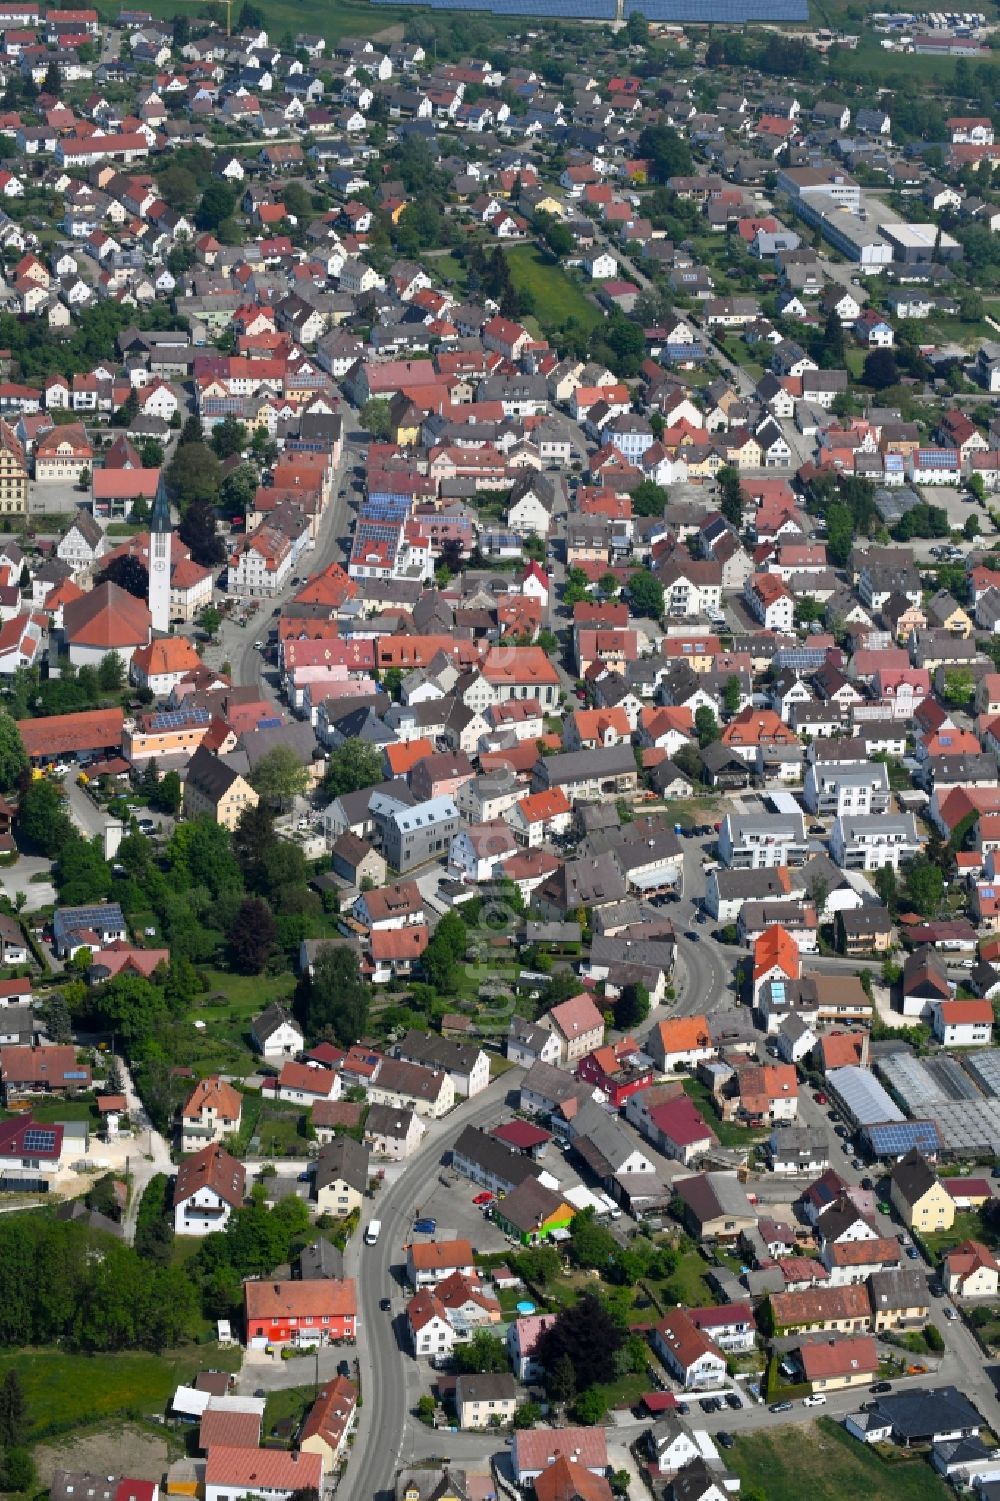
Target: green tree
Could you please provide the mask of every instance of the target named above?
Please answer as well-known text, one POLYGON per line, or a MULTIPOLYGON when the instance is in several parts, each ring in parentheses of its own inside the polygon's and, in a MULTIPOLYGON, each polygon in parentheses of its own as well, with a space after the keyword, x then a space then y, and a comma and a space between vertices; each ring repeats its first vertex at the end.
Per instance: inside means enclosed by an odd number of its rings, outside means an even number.
POLYGON ((148 599, 148 569, 140 558, 125 554, 116 558, 97 575, 97 583, 112 583, 143 602, 148 599))
POLYGON ((209 605, 203 608, 197 616, 196 623, 209 637, 214 639, 222 623, 222 614, 215 606, 209 605))
POLYGON ((615 1262, 620 1246, 611 1231, 597 1221, 593 1209, 586 1209, 575 1215, 571 1223, 569 1248, 572 1259, 579 1266, 585 1269, 592 1269, 604 1273, 615 1262))
POLYGON ((576 1391, 581 1392, 594 1385, 612 1381, 615 1376, 615 1356, 625 1337, 598 1296, 590 1290, 585 1290, 576 1303, 562 1309, 540 1338, 537 1348, 540 1362, 548 1372, 552 1372, 561 1360, 568 1358, 573 1369, 576 1391))
POLYGON ((261 759, 250 775, 251 784, 262 799, 279 808, 284 807, 306 792, 309 781, 309 772, 291 747, 286 745, 277 745, 261 759))
POLYGON ((95 998, 95 1009, 104 1027, 114 1032, 117 1040, 129 1054, 141 1049, 167 1025, 168 1015, 162 989, 140 976, 123 972, 101 986, 95 998))
POLYGON ((247 898, 240 905, 226 933, 227 942, 232 963, 239 972, 245 974, 258 974, 263 971, 276 945, 277 928, 269 907, 260 898, 247 898))
POLYGON ((864 384, 877 391, 884 390, 896 384, 899 379, 899 371, 895 355, 891 349, 874 349, 865 358, 862 377, 864 384))
POLYGON ((498 1373, 507 1371, 509 1367, 505 1341, 486 1329, 479 1329, 472 1335, 471 1340, 455 1345, 453 1360, 456 1370, 466 1373, 498 1373))
POLYGON ((160 779, 149 800, 149 805, 153 810, 175 818, 180 814, 183 798, 183 787, 178 772, 171 769, 160 779))
POLYGON ((210 447, 203 443, 179 444, 166 471, 166 481, 172 495, 182 513, 191 505, 199 502, 208 505, 214 505, 218 498, 221 484, 222 472, 220 461, 210 447))
POLYGON ((516 1409, 512 1421, 512 1425, 515 1430, 525 1430, 534 1427, 540 1420, 542 1416, 541 1406, 530 1400, 521 1403, 516 1409))
POLYGON ((631 1029, 641 1026, 648 1018, 650 1007, 650 994, 646 987, 638 983, 629 984, 624 987, 619 1000, 614 1009, 616 1026, 623 1029, 631 1029))
POLYGON ((643 517, 662 517, 669 495, 665 487, 661 486, 650 480, 643 480, 636 487, 631 496, 633 515, 643 517))
POLYGON ((239 454, 249 445, 249 434, 246 424, 231 414, 213 428, 210 440, 211 448, 220 460, 239 454))
POLYGON ((46 1034, 53 1043, 68 1043, 72 1036, 72 1026, 69 1008, 64 995, 58 991, 53 991, 48 994, 41 1008, 46 1034))
POLYGON ((228 473, 223 480, 219 497, 219 504, 225 515, 231 518, 241 516, 252 506, 260 480, 256 469, 252 463, 242 463, 228 473))
POLYGON ((565 1403, 571 1401, 576 1393, 576 1371, 571 1357, 564 1353, 557 1356, 553 1363, 546 1368, 545 1379, 546 1390, 551 1401, 565 1403))
POLYGON ((0 1387, 0 1450, 8 1450, 21 1447, 27 1442, 29 1427, 27 1405, 21 1377, 15 1366, 6 1372, 0 1387))
POLYGON ((3 1457, 2 1476, 2 1486, 7 1492, 33 1494, 38 1484, 38 1480, 35 1462, 29 1450, 24 1447, 15 1447, 8 1450, 3 1457))
POLYGON ((311 1040, 329 1036, 344 1046, 352 1045, 366 1031, 370 998, 369 988, 360 978, 355 954, 347 946, 331 944, 320 949, 313 966, 313 975, 304 974, 296 991, 295 1012, 311 1040))
POLYGON ((174 163, 157 174, 157 188, 162 199, 173 209, 185 215, 192 213, 199 202, 199 185, 194 173, 179 163, 174 163))
POLYGON ((719 738, 719 727, 717 719, 711 708, 706 705, 702 705, 696 711, 694 718, 694 724, 700 747, 704 748, 719 738))
POLYGON ((441 919, 421 958, 421 967, 425 980, 439 991, 452 993, 456 985, 455 965, 464 957, 468 944, 468 932, 464 922, 457 912, 445 913, 441 919))
POLYGON ((384 399, 372 397, 363 404, 360 413, 361 426, 375 441, 387 441, 391 434, 390 403, 384 399))
POLYGON ((720 495, 720 510, 727 521, 738 530, 742 524, 743 498, 739 471, 733 466, 725 465, 720 468, 716 477, 720 495))
POLYGON ((635 613, 640 616, 647 616, 657 620, 662 617, 664 606, 664 593, 662 585, 652 572, 643 568, 630 577, 628 587, 631 602, 635 613))
POLYGON ((637 156, 650 161, 650 174, 653 180, 665 184, 671 176, 688 176, 692 170, 692 155, 687 142, 669 125, 648 125, 641 132, 636 150, 637 156))
POLYGON ((112 692, 120 690, 125 684, 125 665, 123 659, 118 651, 112 650, 103 656, 98 668, 98 679, 101 689, 106 692, 112 692))
POLYGON ((380 748, 360 740, 351 740, 332 751, 328 759, 327 770, 323 786, 325 795, 333 799, 350 792, 377 785, 383 781, 382 754, 380 748))
POLYGON ((572 1414, 574 1421, 585 1426, 600 1426, 604 1421, 607 1410, 607 1401, 595 1385, 579 1393, 573 1403, 572 1414))
POLYGON ((873 883, 881 901, 891 913, 895 910, 897 899, 897 881, 895 869, 890 865, 884 865, 875 871, 873 875, 873 883))
POLYGON ((7 793, 20 786, 28 775, 29 761, 19 729, 13 717, 7 711, 0 711, 0 792, 7 793))
POLYGON ((921 915, 927 917, 932 915, 939 909, 943 896, 943 875, 940 867, 932 862, 926 855, 921 853, 914 857, 906 868, 905 881, 905 894, 908 905, 921 915))
POLYGON ((29 782, 20 805, 18 820, 21 835, 47 857, 55 859, 75 832, 66 811, 64 789, 53 780, 46 778, 29 782))
POLYGON ((196 227, 202 231, 217 231, 223 223, 232 217, 236 204, 235 193, 229 185, 219 180, 212 180, 203 192, 195 217, 196 227))
MULTIPOLYGON (((189 500, 183 512, 178 529, 180 538, 190 550, 194 561, 204 567, 215 567, 226 560, 226 548, 223 538, 218 534, 215 513, 211 498, 189 500)), ((185 459, 180 481, 187 489, 188 481, 185 475, 190 461, 185 459)), ((178 453, 190 451, 188 449, 178 449, 178 453)), ((199 448, 204 445, 192 445, 199 448)))
POLYGON ((740 679, 736 674, 732 674, 727 679, 723 689, 722 702, 724 712, 731 717, 739 711, 742 694, 740 679))

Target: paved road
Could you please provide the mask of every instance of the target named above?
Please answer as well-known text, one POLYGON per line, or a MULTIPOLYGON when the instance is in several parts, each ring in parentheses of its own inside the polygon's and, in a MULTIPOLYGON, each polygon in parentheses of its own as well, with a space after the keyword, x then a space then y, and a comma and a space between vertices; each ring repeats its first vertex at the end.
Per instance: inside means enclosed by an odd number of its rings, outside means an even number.
POLYGON ((126 1062, 121 1056, 116 1058, 122 1076, 129 1113, 134 1129, 136 1150, 129 1160, 131 1178, 130 1195, 123 1221, 124 1236, 130 1243, 134 1238, 138 1208, 149 1181, 158 1173, 172 1174, 174 1170, 167 1140, 153 1128, 146 1111, 138 1095, 126 1062))
POLYGON ((417 1368, 403 1342, 401 1283, 393 1278, 392 1268, 399 1266, 415 1206, 421 1202, 439 1172, 442 1153, 449 1148, 465 1126, 491 1119, 522 1072, 506 1073, 473 1101, 462 1105, 439 1126, 432 1127, 421 1149, 414 1155, 401 1178, 380 1193, 369 1210, 366 1205, 365 1222, 378 1217, 382 1227, 377 1246, 366 1246, 360 1231, 349 1244, 345 1257, 345 1273, 358 1279, 360 1327, 357 1352, 363 1402, 348 1472, 349 1495, 367 1500, 391 1496, 395 1470, 408 1460, 408 1378, 414 1378, 417 1368), (380 1311, 379 1300, 386 1295, 393 1298, 392 1313, 380 1311))
MULTIPOLYGON (((231 664, 233 682, 240 686, 256 686, 277 701, 279 682, 277 671, 266 669, 261 653, 255 650, 254 641, 268 639, 274 617, 274 610, 288 603, 302 586, 288 584, 282 592, 262 602, 261 609, 246 627, 241 627, 233 621, 224 622, 215 645, 205 655, 214 667, 228 660, 231 664)), ((344 562, 344 540, 351 532, 347 490, 353 465, 360 461, 365 445, 353 437, 345 443, 342 459, 334 478, 334 495, 322 519, 314 549, 302 557, 303 571, 310 575, 319 573, 335 561, 344 562)))

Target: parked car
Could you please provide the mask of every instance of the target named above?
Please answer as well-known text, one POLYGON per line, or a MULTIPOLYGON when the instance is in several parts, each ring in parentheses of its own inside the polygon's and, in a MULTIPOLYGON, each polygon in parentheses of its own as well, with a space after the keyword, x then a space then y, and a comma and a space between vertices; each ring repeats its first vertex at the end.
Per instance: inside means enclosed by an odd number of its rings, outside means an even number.
POLYGON ((958 1313, 952 1306, 946 1306, 944 1310, 944 1316, 949 1321, 956 1321, 958 1318, 958 1313))
POLYGON ((481 1207, 494 1202, 494 1194, 489 1191, 482 1191, 474 1197, 472 1201, 474 1205, 481 1207))
POLYGON ((391 1300, 387 1297, 383 1297, 379 1302, 380 1311, 386 1312, 391 1310, 391 1300))
POLYGON ((821 1091, 815 1091, 813 1097, 816 1103, 822 1106, 826 1106, 828 1102, 828 1097, 821 1091))
POLYGON ((875 1394, 883 1394, 892 1390, 892 1386, 890 1382, 886 1381, 878 1381, 870 1386, 869 1390, 875 1394))
POLYGON ((709 1398, 701 1398, 699 1401, 699 1405, 702 1411, 707 1414, 711 1413, 715 1410, 714 1407, 713 1399, 709 1398))
POLYGON ((824 1394, 818 1393, 814 1393, 801 1400, 804 1407, 811 1408, 826 1405, 827 1398, 824 1394))
POLYGON ((721 1429, 716 1436, 718 1443, 722 1445, 725 1449, 731 1449, 734 1445, 735 1440, 729 1432, 721 1429))
POLYGON ((788 1412, 793 1410, 793 1406, 792 1402, 786 1400, 777 1402, 770 1405, 768 1410, 772 1413, 778 1414, 788 1412))
POLYGON ((436 1220, 428 1218, 418 1218, 414 1224, 414 1232, 424 1234, 433 1234, 436 1230, 436 1220))
POLYGON ((743 1405, 742 1401, 738 1393, 731 1391, 726 1393, 724 1399, 727 1406, 734 1410, 740 1410, 743 1405))

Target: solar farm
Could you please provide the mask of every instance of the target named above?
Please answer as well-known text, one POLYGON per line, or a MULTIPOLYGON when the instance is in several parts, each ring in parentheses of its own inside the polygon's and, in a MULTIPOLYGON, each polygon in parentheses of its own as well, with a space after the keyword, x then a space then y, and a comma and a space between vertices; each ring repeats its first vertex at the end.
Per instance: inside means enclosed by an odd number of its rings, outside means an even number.
MULTIPOLYGON (((804 24, 809 20, 808 0, 707 0, 625 0, 620 16, 616 0, 522 0, 416 0, 420 5, 434 10, 481 11, 500 16, 524 16, 539 20, 572 20, 613 22, 638 12, 651 22, 738 25, 756 22, 780 22, 804 24)), ((375 5, 390 5, 398 9, 399 0, 372 0, 375 5)))

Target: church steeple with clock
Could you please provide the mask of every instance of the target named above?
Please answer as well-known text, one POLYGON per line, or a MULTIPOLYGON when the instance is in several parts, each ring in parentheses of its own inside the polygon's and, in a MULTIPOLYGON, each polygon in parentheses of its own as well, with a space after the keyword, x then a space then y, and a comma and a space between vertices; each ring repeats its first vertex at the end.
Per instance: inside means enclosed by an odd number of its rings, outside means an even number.
POLYGON ((155 632, 167 633, 169 629, 170 609, 171 527, 169 505, 162 482, 157 493, 151 515, 149 555, 148 605, 152 618, 152 627, 155 632))

